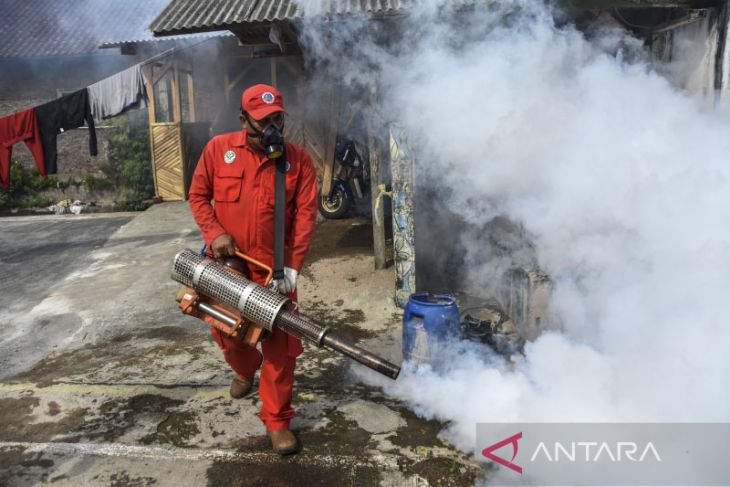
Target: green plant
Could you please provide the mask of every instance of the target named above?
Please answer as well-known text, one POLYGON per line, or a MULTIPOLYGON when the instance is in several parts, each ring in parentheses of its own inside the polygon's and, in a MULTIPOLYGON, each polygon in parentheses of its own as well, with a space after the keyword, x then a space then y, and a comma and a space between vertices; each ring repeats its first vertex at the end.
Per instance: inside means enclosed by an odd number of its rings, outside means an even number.
POLYGON ((144 111, 138 110, 112 120, 113 129, 109 133, 109 164, 102 167, 102 171, 120 192, 119 205, 127 209, 144 209, 149 205, 144 202, 154 195, 154 185, 151 168, 147 117, 144 111))
POLYGON ((92 175, 85 175, 81 180, 80 185, 84 187, 91 192, 109 190, 114 188, 114 183, 105 176, 101 177, 96 176, 92 175))
POLYGON ((27 208, 48 207, 54 203, 53 199, 47 196, 40 194, 32 194, 27 196, 23 200, 23 207, 27 208))
POLYGON ((8 188, 0 191, 0 209, 5 210, 15 208, 27 208, 43 206, 47 206, 52 203, 52 199, 40 194, 43 191, 55 187, 58 183, 57 177, 53 176, 46 179, 35 172, 35 170, 28 169, 17 161, 12 161, 10 169, 10 179, 8 188))
POLYGON ((151 202, 150 200, 134 199, 124 199, 116 203, 117 208, 122 211, 142 211, 146 209, 150 206, 151 202))

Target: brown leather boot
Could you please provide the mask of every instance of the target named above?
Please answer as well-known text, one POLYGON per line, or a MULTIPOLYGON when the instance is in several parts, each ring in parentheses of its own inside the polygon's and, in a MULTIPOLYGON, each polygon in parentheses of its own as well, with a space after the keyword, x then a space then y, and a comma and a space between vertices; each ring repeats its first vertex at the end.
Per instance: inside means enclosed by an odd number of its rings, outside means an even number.
POLYGON ((233 379, 230 386, 230 396, 233 398, 241 398, 247 395, 251 391, 253 383, 253 378, 246 378, 236 374, 233 379))
POLYGON ((274 452, 282 456, 298 453, 301 449, 301 444, 291 431, 287 430, 279 430, 275 431, 266 431, 271 440, 274 452))

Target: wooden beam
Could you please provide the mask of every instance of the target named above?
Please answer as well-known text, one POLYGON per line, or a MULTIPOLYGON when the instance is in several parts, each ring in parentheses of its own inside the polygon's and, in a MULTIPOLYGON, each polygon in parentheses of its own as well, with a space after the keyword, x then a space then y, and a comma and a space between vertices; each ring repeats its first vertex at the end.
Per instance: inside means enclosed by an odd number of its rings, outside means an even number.
POLYGON ((166 99, 167 109, 166 117, 167 121, 174 122, 174 112, 173 114, 174 106, 174 100, 172 99, 173 93, 172 80, 172 76, 166 76, 164 79, 166 99))
POLYGON ((169 61, 165 63, 154 77, 153 80, 153 84, 157 84, 165 75, 172 67, 172 63, 173 62, 169 61))
POLYGON ((186 59, 184 59, 178 58, 178 68, 182 71, 192 72, 193 70, 193 65, 186 59))
POLYGON ((231 79, 227 68, 225 71, 225 92, 227 101, 230 101, 230 92, 235 86, 238 82, 242 80, 245 75, 247 75, 253 65, 249 63, 245 68, 240 71, 235 77, 231 79))
POLYGON ((318 176, 324 177, 324 171, 325 173, 324 165, 323 150, 319 144, 319 140, 314 133, 312 128, 307 124, 303 124, 303 129, 304 145, 312 154, 315 167, 318 176))
POLYGON ((185 189, 185 165, 183 149, 182 130, 182 122, 177 125, 177 146, 178 160, 180 164, 180 173, 179 188, 181 200, 184 201, 188 198, 185 189))
POLYGON ((651 27, 651 35, 653 36, 661 33, 670 31, 690 24, 706 18, 705 11, 703 10, 692 10, 688 15, 666 22, 651 27))
POLYGON ((145 71, 145 87, 149 103, 149 121, 150 125, 155 124, 155 106, 156 106, 154 93, 153 78, 153 70, 152 65, 148 65, 144 67, 145 71))
POLYGON ((284 65, 288 69, 290 73, 296 77, 304 74, 304 69, 301 63, 301 57, 280 57, 276 60, 278 60, 279 64, 284 65), (295 64, 294 60, 298 61, 295 64))
POLYGON ((193 82, 193 78, 192 73, 186 73, 187 82, 188 102, 189 110, 190 122, 196 122, 196 115, 195 94, 193 82))
POLYGON ((270 61, 271 71, 271 86, 272 86, 276 88, 277 86, 278 81, 277 64, 276 58, 272 57, 270 61))
POLYGON ((182 118, 181 99, 179 71, 175 63, 173 74, 171 81, 172 92, 173 112, 173 122, 181 122, 182 118))
POLYGON ((145 86, 149 103, 148 107, 148 111, 150 147, 150 162, 152 166, 152 170, 155 190, 155 196, 160 197, 157 175, 154 158, 154 147, 153 126, 155 122, 155 101, 153 79, 153 68, 151 64, 145 66, 146 75, 145 86))
POLYGON ((355 104, 350 107, 350 115, 347 121, 344 125, 342 129, 342 133, 347 133, 350 127, 358 113, 362 108, 366 101, 370 95, 366 91, 355 103, 355 104))
POLYGON ((334 157, 336 141, 338 131, 339 115, 339 104, 340 90, 339 86, 334 86, 331 92, 328 112, 326 120, 329 122, 326 133, 324 143, 324 152, 323 156, 324 170, 321 194, 328 195, 331 188, 334 169, 334 157))
POLYGON ((368 145, 371 187, 371 200, 373 233, 374 266, 376 270, 384 269, 386 265, 385 224, 384 199, 386 195, 382 174, 382 127, 378 125, 376 117, 377 113, 377 98, 376 93, 372 93, 368 113, 368 145))
POLYGON ((226 104, 230 103, 230 88, 229 90, 230 82, 229 75, 227 66, 225 67, 224 68, 224 94, 226 102, 226 104))
POLYGON ((719 13, 717 46, 715 64, 715 77, 714 81, 715 97, 715 104, 717 105, 721 98, 721 93, 727 77, 728 73, 724 72, 724 63, 726 50, 728 49, 727 42, 728 31, 727 30, 728 22, 730 19, 730 0, 724 0, 724 4, 719 13))

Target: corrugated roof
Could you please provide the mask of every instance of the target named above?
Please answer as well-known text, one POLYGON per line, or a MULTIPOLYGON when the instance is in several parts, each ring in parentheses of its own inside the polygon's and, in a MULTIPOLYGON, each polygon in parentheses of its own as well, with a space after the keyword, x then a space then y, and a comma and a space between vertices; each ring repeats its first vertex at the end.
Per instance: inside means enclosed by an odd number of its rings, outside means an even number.
POLYGON ((173 0, 167 6, 150 25, 150 30, 157 34, 163 32, 168 35, 183 30, 195 30, 200 31, 211 30, 243 21, 249 16, 250 12, 255 6, 256 0, 213 0, 202 2, 195 0, 177 1, 173 0))
POLYGON ((290 19, 297 17, 297 7, 296 3, 288 0, 260 0, 252 11, 248 22, 265 22, 278 21, 290 19))
POLYGON ((31 57, 86 54, 95 52, 101 44, 148 41, 156 39, 148 28, 149 24, 167 6, 168 0, 1 0, 0 5, 0 57, 31 57))
MULTIPOLYGON (((151 24, 149 29, 159 36, 224 29, 236 24, 283 21, 301 17, 302 13, 297 7, 297 0, 215 0, 204 2, 193 0, 172 0, 169 4, 151 24)), ((382 14, 394 13, 412 4, 413 0, 322 0, 320 12, 332 14, 348 14, 359 13, 382 14)))
POLYGON ((125 44, 158 43, 165 41, 183 41, 199 39, 204 39, 220 37, 233 36, 232 32, 224 31, 206 32, 180 35, 173 37, 175 38, 156 37, 148 29, 147 35, 134 38, 120 38, 115 40, 105 41, 100 44, 99 48, 112 48, 119 47, 125 44))

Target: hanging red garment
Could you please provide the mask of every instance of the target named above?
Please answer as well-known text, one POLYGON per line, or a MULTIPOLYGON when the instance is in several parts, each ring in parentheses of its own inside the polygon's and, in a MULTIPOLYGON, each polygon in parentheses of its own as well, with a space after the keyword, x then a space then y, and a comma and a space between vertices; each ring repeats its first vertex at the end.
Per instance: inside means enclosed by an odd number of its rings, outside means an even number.
POLYGON ((23 141, 31 152, 35 160, 36 167, 42 176, 46 176, 43 150, 36 115, 34 109, 29 109, 0 119, 0 188, 7 189, 10 181, 10 164, 12 153, 12 146, 17 143, 23 141))

